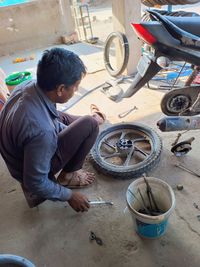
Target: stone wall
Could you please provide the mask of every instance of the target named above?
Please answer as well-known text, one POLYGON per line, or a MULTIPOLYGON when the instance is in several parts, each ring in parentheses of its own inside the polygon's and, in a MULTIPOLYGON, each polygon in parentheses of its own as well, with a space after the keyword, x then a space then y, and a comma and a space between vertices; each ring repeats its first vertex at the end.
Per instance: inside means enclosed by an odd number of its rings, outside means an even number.
POLYGON ((59 43, 61 42, 61 35, 69 35, 75 31, 74 22, 71 13, 70 0, 34 0, 27 3, 5 7, 0 7, 0 56, 11 54, 16 51, 37 48, 59 43))

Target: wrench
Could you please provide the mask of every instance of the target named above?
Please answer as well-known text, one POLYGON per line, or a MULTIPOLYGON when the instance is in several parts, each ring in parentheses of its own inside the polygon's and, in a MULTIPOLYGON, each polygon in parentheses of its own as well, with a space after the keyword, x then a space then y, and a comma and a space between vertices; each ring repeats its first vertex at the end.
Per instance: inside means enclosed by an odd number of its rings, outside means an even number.
POLYGON ((135 106, 134 107, 126 111, 119 114, 118 115, 119 118, 123 118, 132 112, 132 111, 137 110, 139 109, 135 106))

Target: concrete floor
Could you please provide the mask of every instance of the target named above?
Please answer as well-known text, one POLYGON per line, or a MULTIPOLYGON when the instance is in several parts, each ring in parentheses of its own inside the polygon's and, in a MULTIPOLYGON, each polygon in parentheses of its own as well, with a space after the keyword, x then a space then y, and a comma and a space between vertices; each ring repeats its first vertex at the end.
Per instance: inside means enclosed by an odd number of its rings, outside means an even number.
MULTIPOLYGON (((177 133, 162 133, 157 130, 163 141, 163 151, 161 161, 156 169, 147 175, 159 178, 167 182, 175 189, 177 184, 183 184, 185 190, 181 191, 174 190, 176 198, 176 208, 170 217, 168 229, 164 236, 155 240, 146 240, 139 237, 134 230, 132 219, 129 213, 124 213, 126 202, 125 194, 128 186, 133 180, 120 181, 111 177, 105 176, 93 169, 89 161, 83 167, 96 173, 96 181, 90 188, 80 190, 92 200, 101 199, 114 201, 114 206, 91 207, 88 213, 82 214, 75 213, 66 203, 53 202, 47 201, 37 209, 29 209, 26 203, 22 192, 17 182, 10 177, 2 159, 0 161, 0 194, 1 198, 0 207, 1 212, 0 229, 0 252, 21 255, 33 261, 37 267, 69 267, 91 267, 96 266, 101 267, 127 267, 134 266, 147 267, 170 267, 174 266, 191 267, 199 266, 200 232, 199 227, 200 223, 196 217, 200 212, 192 206, 195 201, 200 206, 199 192, 200 188, 200 182, 198 178, 172 166, 177 159, 170 152, 171 144, 174 140, 177 133), (104 243, 102 247, 88 240, 90 231, 94 231, 97 236, 101 237, 104 243)), ((133 97, 118 103, 113 102, 98 90, 83 99, 69 111, 74 114, 88 114, 90 103, 96 103, 107 114, 107 121, 101 129, 122 121, 116 115, 135 105, 139 107, 137 111, 128 115, 123 121, 132 122, 138 121, 148 125, 155 129, 157 120, 164 116, 160 112, 159 102, 164 93, 143 88, 133 97)), ((200 145, 198 141, 199 131, 195 131, 185 134, 184 139, 195 135, 196 139, 193 144, 193 150, 186 156, 178 160, 198 171, 199 167, 199 155, 200 145)), ((93 87, 105 81, 109 77, 104 70, 95 74, 88 75, 83 82, 83 86, 93 87)))

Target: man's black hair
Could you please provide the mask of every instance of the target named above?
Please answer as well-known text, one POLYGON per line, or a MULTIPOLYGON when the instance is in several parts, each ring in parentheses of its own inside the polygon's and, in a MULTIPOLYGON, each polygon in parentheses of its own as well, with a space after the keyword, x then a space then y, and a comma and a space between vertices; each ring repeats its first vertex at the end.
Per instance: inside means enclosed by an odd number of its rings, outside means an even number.
POLYGON ((62 48, 53 48, 50 50, 45 50, 41 59, 38 63, 37 70, 37 81, 38 85, 42 90, 49 91, 53 90, 59 85, 63 84, 67 87, 72 85, 82 78, 82 77, 86 72, 86 68, 79 56, 72 52, 62 48))

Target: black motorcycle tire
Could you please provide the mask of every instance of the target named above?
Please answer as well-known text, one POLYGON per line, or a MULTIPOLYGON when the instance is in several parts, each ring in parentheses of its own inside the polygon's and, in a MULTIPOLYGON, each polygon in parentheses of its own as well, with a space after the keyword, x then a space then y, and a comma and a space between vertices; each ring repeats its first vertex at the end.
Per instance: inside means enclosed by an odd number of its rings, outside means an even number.
POLYGON ((199 2, 199 0, 142 0, 141 3, 149 7, 152 7, 156 5, 181 5, 194 4, 199 2))
POLYGON ((104 53, 104 61, 105 67, 108 72, 112 77, 116 77, 123 73, 127 66, 129 57, 129 46, 127 38, 124 33, 118 32, 112 32, 107 38, 105 42, 104 53), (112 43, 115 38, 118 38, 120 43, 123 48, 123 58, 121 66, 120 65, 117 69, 113 69, 110 63, 110 58, 109 60, 110 54, 109 56, 110 50, 110 48, 112 43))
MULTIPOLYGON (((174 90, 170 91, 171 92, 165 94, 162 99, 161 102, 160 107, 161 105, 161 109, 164 114, 168 116, 178 116, 180 113, 180 111, 174 112, 173 111, 169 109, 169 104, 172 100, 175 97, 183 95, 183 96, 188 98, 188 102, 192 103, 191 102, 191 99, 189 95, 184 94, 184 95, 180 93, 181 94, 177 94, 177 91, 173 91, 174 90)), ((190 105, 189 103, 188 108, 190 105)), ((185 113, 184 115, 186 115, 185 113)))
POLYGON ((161 155, 162 147, 162 143, 161 139, 157 133, 151 128, 145 125, 137 123, 132 124, 117 124, 113 126, 108 128, 100 133, 100 134, 97 138, 96 142, 91 151, 91 159, 93 164, 95 168, 104 174, 111 176, 118 179, 124 179, 122 180, 136 178, 140 176, 144 173, 146 173, 154 168, 159 163, 161 155), (99 154, 98 146, 102 139, 108 134, 113 133, 111 132, 122 129, 131 129, 135 130, 140 131, 148 136, 151 141, 153 145, 153 151, 147 159, 135 165, 134 167, 114 166, 103 161, 99 154))

